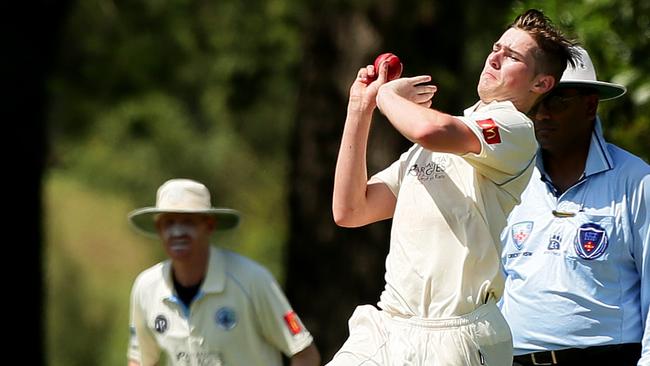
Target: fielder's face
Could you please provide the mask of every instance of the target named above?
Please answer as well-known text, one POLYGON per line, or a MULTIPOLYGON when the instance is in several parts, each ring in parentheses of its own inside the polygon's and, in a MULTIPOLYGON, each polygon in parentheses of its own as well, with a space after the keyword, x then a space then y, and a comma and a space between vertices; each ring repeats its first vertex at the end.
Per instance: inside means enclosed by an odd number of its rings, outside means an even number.
POLYGON ((527 32, 517 29, 509 28, 493 46, 491 53, 487 57, 477 88, 479 96, 484 103, 489 103, 493 101, 512 101, 515 106, 525 105, 538 96, 532 93, 536 84, 536 62, 532 53, 537 49, 537 44, 527 32))
POLYGON ((158 216, 156 220, 156 226, 165 250, 167 254, 172 260, 181 261, 190 261, 206 257, 209 250, 209 244, 210 236, 215 226, 215 220, 211 216, 198 214, 169 213, 165 213, 158 216))

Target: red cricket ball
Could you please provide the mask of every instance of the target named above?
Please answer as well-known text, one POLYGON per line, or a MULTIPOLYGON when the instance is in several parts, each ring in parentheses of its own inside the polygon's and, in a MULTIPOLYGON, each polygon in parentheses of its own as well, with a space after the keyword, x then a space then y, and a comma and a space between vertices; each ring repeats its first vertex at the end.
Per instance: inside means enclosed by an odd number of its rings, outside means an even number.
POLYGON ((400 59, 394 54, 389 52, 381 54, 375 59, 374 63, 375 73, 376 71, 375 77, 371 80, 374 80, 378 77, 379 69, 381 63, 386 60, 388 61, 388 67, 387 82, 397 78, 401 75, 402 71, 402 65, 400 59))

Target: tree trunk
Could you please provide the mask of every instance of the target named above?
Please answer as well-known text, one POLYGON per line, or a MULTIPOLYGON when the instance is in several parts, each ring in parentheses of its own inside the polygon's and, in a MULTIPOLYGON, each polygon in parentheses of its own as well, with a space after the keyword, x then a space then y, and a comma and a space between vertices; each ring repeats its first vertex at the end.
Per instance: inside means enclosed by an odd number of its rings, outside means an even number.
POLYGON ((21 330, 11 335, 10 348, 3 358, 5 364, 45 365, 44 328, 43 246, 41 183, 43 172, 46 146, 45 127, 47 104, 47 81, 68 2, 45 1, 27 5, 19 2, 7 14, 6 28, 3 33, 8 65, 4 69, 6 74, 4 80, 7 87, 7 99, 4 112, 8 117, 4 127, 5 164, 4 168, 6 192, 9 202, 6 207, 10 208, 10 222, 5 224, 4 244, 7 257, 12 264, 5 264, 3 292, 9 297, 12 315, 6 318, 5 329, 21 330), (27 344, 29 351, 22 351, 27 344))

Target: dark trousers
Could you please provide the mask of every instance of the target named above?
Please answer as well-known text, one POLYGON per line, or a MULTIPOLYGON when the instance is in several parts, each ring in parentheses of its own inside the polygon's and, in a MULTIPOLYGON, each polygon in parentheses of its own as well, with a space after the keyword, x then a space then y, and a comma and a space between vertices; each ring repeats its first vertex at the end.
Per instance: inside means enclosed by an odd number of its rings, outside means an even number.
POLYGON ((538 352, 514 357, 513 366, 551 365, 566 366, 636 366, 641 354, 641 343, 629 343, 614 345, 596 346, 584 348, 574 348, 555 351, 538 352))

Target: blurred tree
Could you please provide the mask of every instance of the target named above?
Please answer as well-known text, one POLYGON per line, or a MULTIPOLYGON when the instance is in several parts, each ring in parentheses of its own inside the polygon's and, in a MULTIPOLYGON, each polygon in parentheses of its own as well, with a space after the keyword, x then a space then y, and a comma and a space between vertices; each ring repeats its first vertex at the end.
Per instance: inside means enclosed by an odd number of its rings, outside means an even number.
POLYGON ((48 116, 48 132, 52 143, 48 158, 49 168, 64 171, 94 187, 127 195, 139 205, 153 203, 153 193, 163 180, 173 177, 190 177, 204 182, 213 193, 214 205, 235 207, 244 213, 244 230, 237 240, 242 251, 261 261, 282 279, 281 247, 286 235, 286 189, 283 183, 287 167, 287 140, 293 117, 298 81, 292 77, 299 61, 299 30, 290 22, 291 10, 286 0, 198 2, 185 1, 161 2, 152 0, 126 1, 74 1, 65 23, 63 43, 54 64, 55 72, 49 83, 51 101, 48 116))
POLYGON ((286 157, 286 143, 295 97, 295 83, 290 76, 298 60, 298 32, 285 21, 287 9, 284 1, 212 2, 102 1, 76 3, 66 25, 65 42, 57 62, 56 75, 51 81, 50 135, 55 142, 50 153, 52 166, 67 169, 96 186, 115 191, 125 192, 135 198, 147 197, 163 180, 172 176, 192 176, 205 182, 228 204, 241 200, 247 201, 253 186, 259 194, 275 195, 286 157))
MULTIPOLYGON (((372 62, 377 54, 388 51, 398 54, 405 65, 404 75, 431 74, 439 89, 434 99, 434 107, 459 114, 477 100, 476 84, 485 59, 493 43, 508 23, 500 20, 510 1, 492 2, 488 8, 477 1, 458 2, 386 1, 378 2, 357 1, 353 2, 327 1, 312 2, 304 6, 301 21, 305 41, 300 78, 301 87, 292 145, 293 163, 289 178, 290 194, 290 232, 287 269, 287 292, 302 318, 314 335, 325 361, 329 360, 348 336, 347 321, 356 305, 377 302, 384 283, 384 260, 388 250, 390 222, 386 221, 355 229, 336 228, 331 215, 331 197, 335 163, 346 112, 348 89, 359 68, 372 62)), ((376 116, 370 136, 368 157, 369 175, 384 168, 411 145, 390 126, 382 116, 376 116)))

